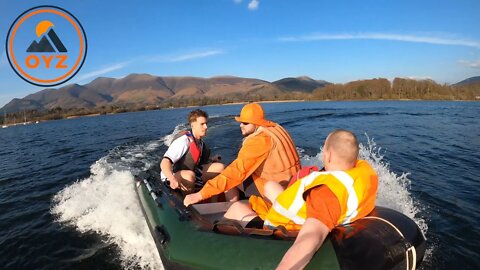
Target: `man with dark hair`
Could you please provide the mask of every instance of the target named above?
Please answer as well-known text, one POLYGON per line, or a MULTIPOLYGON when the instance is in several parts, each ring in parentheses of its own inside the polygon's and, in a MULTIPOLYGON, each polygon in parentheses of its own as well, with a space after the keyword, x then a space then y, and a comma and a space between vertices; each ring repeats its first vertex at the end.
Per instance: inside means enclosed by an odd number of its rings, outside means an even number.
POLYGON ((180 188, 184 192, 188 194, 192 192, 197 188, 202 187, 205 182, 219 174, 224 169, 224 165, 218 162, 219 158, 216 156, 210 160, 210 150, 202 139, 206 135, 208 120, 208 115, 204 110, 197 109, 190 112, 188 118, 191 130, 180 132, 175 138, 164 155, 160 164, 161 172, 161 177, 163 181, 168 180, 172 189, 180 188))

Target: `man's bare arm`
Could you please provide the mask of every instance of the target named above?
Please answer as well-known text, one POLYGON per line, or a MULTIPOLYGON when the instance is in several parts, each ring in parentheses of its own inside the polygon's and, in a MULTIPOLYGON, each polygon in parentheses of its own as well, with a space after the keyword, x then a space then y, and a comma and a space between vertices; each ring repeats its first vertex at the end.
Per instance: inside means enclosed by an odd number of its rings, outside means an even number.
POLYGON ((300 231, 294 243, 286 253, 277 268, 277 270, 288 269, 303 269, 309 262, 315 253, 320 247, 324 241, 329 232, 328 227, 317 219, 313 218, 307 218, 300 231))
POLYGON ((171 161, 167 158, 163 158, 160 164, 160 167, 164 175, 166 176, 170 183, 170 187, 173 189, 175 189, 179 187, 180 183, 173 173, 173 165, 171 161))

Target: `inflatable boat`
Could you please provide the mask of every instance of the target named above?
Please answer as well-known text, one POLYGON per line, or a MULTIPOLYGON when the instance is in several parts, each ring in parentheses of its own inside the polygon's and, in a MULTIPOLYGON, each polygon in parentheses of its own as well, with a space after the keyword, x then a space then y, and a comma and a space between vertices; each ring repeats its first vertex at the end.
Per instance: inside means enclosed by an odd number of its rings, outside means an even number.
MULTIPOLYGON (((202 203, 187 207, 183 206, 183 198, 180 193, 171 189, 160 179, 158 171, 150 170, 136 176, 136 192, 165 269, 274 269, 293 242, 298 232, 290 232, 280 228, 271 230, 263 229, 243 228, 236 222, 222 220, 223 215, 229 206, 229 202, 202 203)), ((368 216, 348 225, 335 227, 305 269, 415 269, 423 259, 425 248, 425 238, 416 223, 406 216, 394 210, 377 206, 373 212, 368 216)))

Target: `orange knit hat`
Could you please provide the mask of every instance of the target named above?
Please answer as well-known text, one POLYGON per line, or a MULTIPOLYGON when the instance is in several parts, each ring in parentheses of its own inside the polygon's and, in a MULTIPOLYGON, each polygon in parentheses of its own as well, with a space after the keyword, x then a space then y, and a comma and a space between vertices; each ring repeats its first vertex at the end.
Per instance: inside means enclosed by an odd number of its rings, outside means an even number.
POLYGON ((241 122, 254 124, 256 125, 270 127, 275 126, 275 123, 265 119, 263 108, 257 103, 250 103, 245 105, 242 109, 239 117, 235 117, 236 122, 241 122))

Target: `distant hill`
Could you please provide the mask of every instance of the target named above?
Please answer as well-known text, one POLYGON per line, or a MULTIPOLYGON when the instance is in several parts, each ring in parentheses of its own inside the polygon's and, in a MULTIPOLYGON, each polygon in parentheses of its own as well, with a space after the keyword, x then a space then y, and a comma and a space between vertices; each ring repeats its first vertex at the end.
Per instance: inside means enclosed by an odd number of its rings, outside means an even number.
POLYGON ((474 76, 476 77, 471 77, 467 79, 461 81, 453 85, 454 86, 464 86, 466 85, 480 83, 480 76, 474 76))
POLYGON ((164 77, 147 74, 132 74, 120 79, 100 77, 85 85, 71 84, 58 89, 48 88, 20 99, 16 98, 1 108, 9 113, 27 110, 46 110, 59 107, 64 109, 81 108, 91 108, 112 105, 124 106, 133 105, 152 105, 171 100, 231 97, 235 96, 239 98, 253 96, 257 98, 265 97, 273 97, 294 92, 310 92, 314 89, 329 84, 324 81, 316 81, 307 77, 293 78, 287 78, 271 83, 260 79, 225 76, 208 78, 192 77, 164 77))
POLYGON ((290 91, 298 91, 311 93, 314 90, 318 88, 322 88, 330 84, 329 82, 321 80, 315 80, 311 78, 306 76, 302 76, 302 77, 291 78, 291 77, 272 82, 272 84, 273 84, 279 87, 280 89, 290 91))

